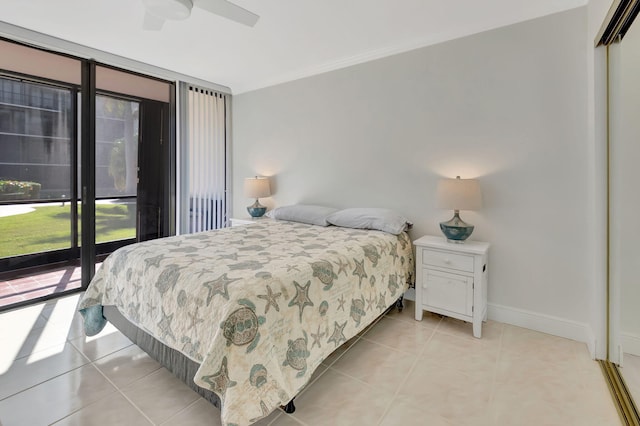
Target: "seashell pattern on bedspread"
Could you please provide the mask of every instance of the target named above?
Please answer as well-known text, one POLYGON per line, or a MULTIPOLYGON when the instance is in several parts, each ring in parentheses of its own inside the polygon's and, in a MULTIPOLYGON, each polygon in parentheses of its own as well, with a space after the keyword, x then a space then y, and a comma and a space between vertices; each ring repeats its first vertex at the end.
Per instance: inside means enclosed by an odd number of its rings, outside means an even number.
POLYGON ((411 242, 407 234, 394 235, 378 231, 359 230, 332 226, 324 227, 266 219, 255 224, 144 242, 121 248, 106 259, 83 296, 79 309, 114 304, 127 319, 169 347, 176 349, 200 364, 194 383, 218 394, 222 402, 221 419, 223 425, 247 425, 267 415, 274 409, 290 401, 305 385, 320 362, 343 343, 361 331, 401 296, 415 273, 411 242))

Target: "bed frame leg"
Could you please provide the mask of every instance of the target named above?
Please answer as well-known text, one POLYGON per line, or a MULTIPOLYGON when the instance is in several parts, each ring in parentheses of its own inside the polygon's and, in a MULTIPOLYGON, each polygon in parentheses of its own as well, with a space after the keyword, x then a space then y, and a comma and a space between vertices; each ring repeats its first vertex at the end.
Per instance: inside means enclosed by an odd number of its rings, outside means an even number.
POLYGON ((404 307, 403 300, 403 296, 400 296, 396 302, 396 306, 399 312, 403 312, 402 311, 404 307))
POLYGON ((286 413, 290 414, 295 412, 295 408, 294 401, 295 397, 285 405, 281 406, 281 407, 286 413))

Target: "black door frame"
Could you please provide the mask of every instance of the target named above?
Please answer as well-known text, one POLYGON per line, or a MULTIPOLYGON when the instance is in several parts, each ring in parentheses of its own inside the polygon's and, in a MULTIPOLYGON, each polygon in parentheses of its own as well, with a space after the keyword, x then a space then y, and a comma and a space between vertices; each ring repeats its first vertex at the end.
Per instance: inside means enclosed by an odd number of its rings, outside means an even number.
POLYGON ((81 288, 85 290, 95 273, 95 262, 96 258, 95 241, 95 176, 96 154, 95 139, 96 107, 95 103, 96 91, 96 63, 90 60, 82 63, 81 118, 81 168, 80 172, 81 178, 81 192, 80 196, 82 205, 81 214, 81 245, 80 249, 81 269, 81 288))

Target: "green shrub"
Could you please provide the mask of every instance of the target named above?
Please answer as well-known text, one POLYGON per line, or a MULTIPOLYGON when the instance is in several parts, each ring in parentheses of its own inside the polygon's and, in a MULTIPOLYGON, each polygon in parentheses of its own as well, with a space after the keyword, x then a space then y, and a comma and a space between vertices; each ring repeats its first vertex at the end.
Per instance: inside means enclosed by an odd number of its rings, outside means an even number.
POLYGON ((41 184, 36 182, 9 180, 0 180, 0 200, 19 200, 38 199, 40 194, 41 184))

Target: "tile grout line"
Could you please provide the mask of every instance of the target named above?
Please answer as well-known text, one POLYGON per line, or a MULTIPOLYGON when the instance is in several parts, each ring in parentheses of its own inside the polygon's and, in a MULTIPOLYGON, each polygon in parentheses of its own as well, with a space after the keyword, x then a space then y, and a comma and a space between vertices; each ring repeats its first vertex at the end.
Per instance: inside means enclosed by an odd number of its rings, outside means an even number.
MULTIPOLYGON (((156 425, 156 423, 152 421, 140 407, 139 407, 128 397, 124 393, 113 381, 108 378, 104 372, 102 372, 100 368, 91 361, 91 363, 102 376, 117 390, 113 393, 118 393, 136 409, 137 411, 141 413, 143 417, 149 421, 151 425, 156 425)), ((136 380, 133 383, 152 374, 154 372, 159 371, 157 369, 143 377, 136 380)), ((98 359, 105 358, 102 357, 98 359)))
MULTIPOLYGON (((101 401, 101 399, 92 402, 87 405, 84 405, 73 411, 69 413, 63 417, 58 419, 54 421, 51 425, 54 425, 58 423, 80 411, 101 401)), ((86 364, 82 367, 91 365, 98 373, 104 376, 100 370, 91 362, 88 364, 86 364)), ((104 396, 108 397, 116 393, 117 393, 117 388, 111 383, 114 387, 114 391, 104 396)))
MULTIPOLYGON (((129 347, 130 345, 105 355, 93 361, 85 354, 73 344, 72 340, 76 340, 84 336, 80 336, 73 339, 66 338, 66 342, 84 358, 88 363, 76 368, 77 369, 85 366, 90 365, 110 384, 113 386, 114 390, 109 396, 118 393, 124 397, 128 402, 148 420, 149 420, 151 424, 155 425, 155 423, 149 419, 147 415, 125 395, 123 393, 118 386, 107 377, 95 363, 97 361, 129 347)), ((100 401, 98 400, 86 405, 85 405, 70 413, 62 418, 55 421, 54 424, 59 422, 81 410, 92 405, 96 404, 100 401)), ((75 370, 73 368, 66 373, 75 370)))
MULTIPOLYGON (((165 424, 182 413, 189 409, 203 399, 209 404, 214 405, 209 401, 208 401, 198 394, 198 398, 196 399, 191 403, 187 405, 187 406, 175 413, 170 417, 157 425, 159 426, 165 424)), ((216 409, 218 408, 214 406, 216 409)), ((145 376, 146 377, 149 375, 145 376)))
MULTIPOLYGON (((379 342, 370 338, 367 338, 363 336, 364 337, 360 338, 366 341, 392 350, 403 354, 415 356, 419 356, 424 348, 419 351, 419 353, 413 353, 400 349, 398 349, 394 347, 381 342, 379 342)), ((425 330, 430 331, 432 332, 427 340, 427 343, 435 333, 435 329, 430 329, 425 326, 425 330)))
POLYGON ((5 397, 0 400, 0 402, 3 401, 27 391, 48 382, 64 375, 71 372, 79 369, 90 364, 87 363, 74 368, 73 368, 42 381, 27 387, 23 389, 5 397))
POLYGON ((294 416, 294 413, 290 414, 289 414, 285 412, 279 408, 275 409, 280 411, 280 414, 274 418, 271 422, 269 422, 267 426, 275 426, 277 423, 278 419, 282 418, 283 416, 287 416, 286 418, 302 426, 308 426, 307 423, 306 423, 299 419, 294 416))
POLYGON ((414 370, 425 350, 427 346, 431 341, 436 332, 436 331, 442 320, 442 316, 436 325, 431 334, 416 357, 411 367, 406 374, 404 378, 398 386, 393 396, 387 405, 387 406, 377 423, 379 426, 389 413, 391 410, 396 399, 399 395, 401 390, 404 386, 411 375, 412 371, 414 370))
MULTIPOLYGON (((75 367, 37 383, 27 387, 4 398, 0 398, 0 402, 31 389, 45 383, 57 378, 88 365, 92 363, 87 357, 73 345, 70 342, 66 341, 65 345, 66 347, 66 343, 69 343, 72 349, 80 354, 80 356, 86 360, 87 362, 79 366, 75 367)), ((27 358, 33 354, 29 354, 17 359, 27 358)), ((16 360, 11 363, 13 364, 16 360)))

